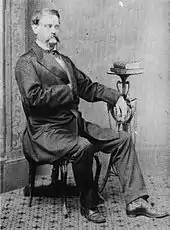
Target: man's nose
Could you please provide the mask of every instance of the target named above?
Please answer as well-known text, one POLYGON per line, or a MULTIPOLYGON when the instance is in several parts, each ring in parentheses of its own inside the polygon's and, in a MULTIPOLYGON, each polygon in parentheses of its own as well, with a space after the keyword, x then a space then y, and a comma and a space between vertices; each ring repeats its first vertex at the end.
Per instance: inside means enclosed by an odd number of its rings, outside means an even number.
POLYGON ((56 34, 57 31, 55 27, 53 27, 52 26, 51 31, 52 34, 56 34))

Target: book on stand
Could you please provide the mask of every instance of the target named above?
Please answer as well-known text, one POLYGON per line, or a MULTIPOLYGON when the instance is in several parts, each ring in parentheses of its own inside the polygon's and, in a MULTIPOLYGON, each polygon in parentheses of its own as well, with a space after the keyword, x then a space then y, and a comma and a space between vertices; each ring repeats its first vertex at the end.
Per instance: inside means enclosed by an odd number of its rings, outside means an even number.
POLYGON ((128 69, 142 69, 143 67, 141 63, 142 62, 135 62, 121 61, 115 61, 113 64, 113 68, 128 69))
POLYGON ((110 70, 111 72, 109 73, 114 73, 120 75, 118 74, 123 75, 130 75, 141 74, 145 71, 144 70, 143 68, 133 69, 129 69, 119 68, 115 68, 111 67, 110 70))

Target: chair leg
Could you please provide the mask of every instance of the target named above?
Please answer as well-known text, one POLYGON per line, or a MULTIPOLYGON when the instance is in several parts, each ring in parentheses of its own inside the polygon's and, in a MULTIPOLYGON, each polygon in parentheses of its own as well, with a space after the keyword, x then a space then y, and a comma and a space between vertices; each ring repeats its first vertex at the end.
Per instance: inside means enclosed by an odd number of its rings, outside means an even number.
POLYGON ((32 205, 32 201, 34 193, 35 178, 36 172, 36 166, 33 164, 29 163, 29 182, 30 192, 30 196, 29 207, 33 206, 32 205))
POLYGON ((94 158, 96 161, 96 169, 95 178, 95 182, 98 186, 99 176, 100 178, 101 166, 101 162, 100 164, 99 158, 96 154, 94 157, 94 158))
POLYGON ((60 165, 61 176, 62 186, 63 195, 62 199, 63 207, 63 213, 65 218, 68 218, 67 202, 67 192, 66 194, 67 186, 67 162, 64 162, 64 164, 60 165))
POLYGON ((55 163, 53 165, 51 177, 51 183, 52 185, 56 185, 58 181, 59 175, 59 164, 55 163))

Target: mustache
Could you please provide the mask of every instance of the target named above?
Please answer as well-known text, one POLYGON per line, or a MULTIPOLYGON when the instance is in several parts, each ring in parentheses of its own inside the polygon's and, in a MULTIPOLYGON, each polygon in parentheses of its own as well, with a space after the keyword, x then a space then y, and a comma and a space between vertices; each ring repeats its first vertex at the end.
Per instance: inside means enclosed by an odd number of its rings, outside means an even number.
POLYGON ((60 40, 58 36, 54 35, 52 36, 51 36, 49 40, 53 38, 55 38, 58 43, 60 43, 60 40))

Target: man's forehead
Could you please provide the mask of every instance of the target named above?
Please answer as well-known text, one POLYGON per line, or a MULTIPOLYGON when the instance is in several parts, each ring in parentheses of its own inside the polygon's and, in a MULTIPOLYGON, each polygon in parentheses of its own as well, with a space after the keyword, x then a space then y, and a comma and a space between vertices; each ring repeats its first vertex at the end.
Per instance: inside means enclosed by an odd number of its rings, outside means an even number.
POLYGON ((60 24, 59 18, 55 15, 49 14, 45 14, 44 16, 43 14, 40 20, 41 23, 44 24, 60 24))

